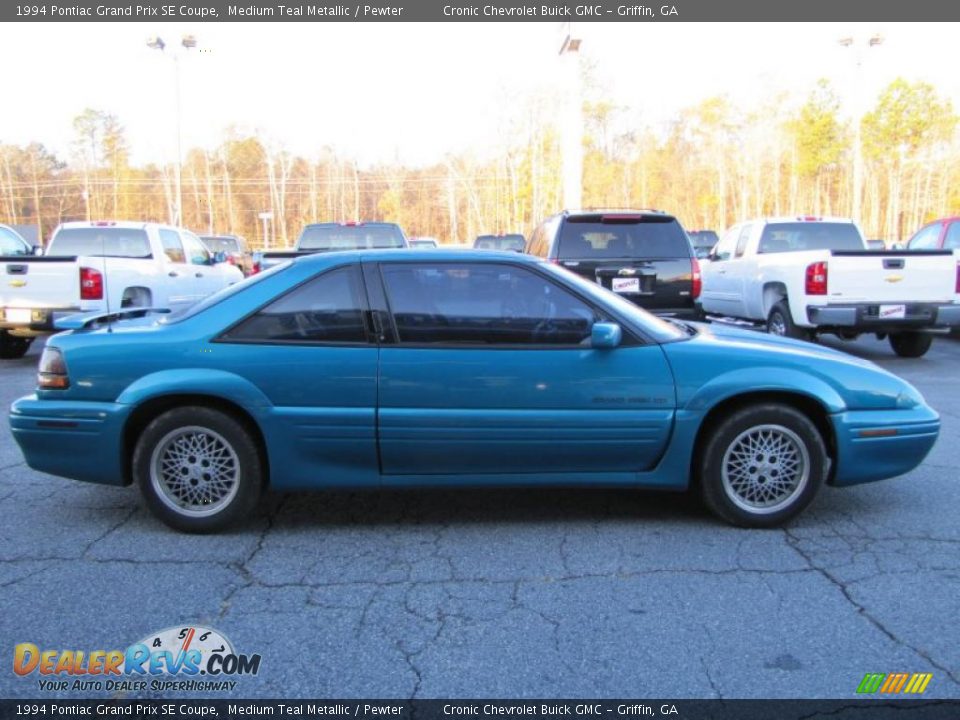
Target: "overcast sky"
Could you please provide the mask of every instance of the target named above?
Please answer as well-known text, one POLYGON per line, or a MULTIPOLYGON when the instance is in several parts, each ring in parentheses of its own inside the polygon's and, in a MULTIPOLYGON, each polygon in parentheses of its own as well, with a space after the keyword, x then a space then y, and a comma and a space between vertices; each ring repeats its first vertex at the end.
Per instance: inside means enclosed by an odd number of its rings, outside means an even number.
MULTIPOLYGON (((173 160, 175 147, 173 63, 144 44, 150 34, 160 34, 171 49, 185 32, 195 35, 203 52, 181 53, 184 147, 217 145, 228 125, 260 130, 276 144, 311 158, 326 144, 369 163, 397 158, 408 163, 429 163, 452 151, 477 150, 496 140, 525 96, 561 92, 558 54, 563 32, 559 23, 326 24, 320 23, 212 23, 208 24, 92 23, 6 24, 0 32, 0 67, 4 67, 5 110, 0 117, 0 142, 24 143, 37 139, 66 157, 69 153, 73 118, 88 106, 117 114, 126 129, 135 162, 173 160)), ((885 42, 865 54, 863 83, 867 97, 896 76, 931 81, 960 108, 960 76, 954 56, 956 24, 621 23, 585 23, 574 26, 574 34, 583 38, 582 53, 610 100, 656 127, 682 108, 722 92, 752 109, 760 98, 786 90, 803 97, 820 77, 830 78, 840 92, 852 93, 853 52, 838 46, 837 39, 851 34, 864 44, 871 33, 882 32, 885 42)))

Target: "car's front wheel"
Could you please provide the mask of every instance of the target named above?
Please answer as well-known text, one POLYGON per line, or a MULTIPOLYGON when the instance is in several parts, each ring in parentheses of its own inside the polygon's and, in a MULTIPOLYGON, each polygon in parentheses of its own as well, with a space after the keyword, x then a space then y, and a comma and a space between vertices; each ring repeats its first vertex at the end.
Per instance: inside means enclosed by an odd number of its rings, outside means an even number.
POLYGON ((745 408, 730 414, 714 426, 699 458, 699 474, 701 494, 706 504, 716 515, 733 524, 748 527, 774 527, 792 519, 810 503, 825 481, 831 463, 826 446, 817 428, 806 415, 789 406, 777 404, 763 404, 745 408))
POLYGON ((149 510, 164 523, 178 530, 197 533, 214 532, 239 521, 252 511, 260 495, 264 474, 256 443, 248 430, 232 416, 211 408, 191 406, 172 409, 160 415, 147 425, 136 444, 133 459, 133 472, 149 510))

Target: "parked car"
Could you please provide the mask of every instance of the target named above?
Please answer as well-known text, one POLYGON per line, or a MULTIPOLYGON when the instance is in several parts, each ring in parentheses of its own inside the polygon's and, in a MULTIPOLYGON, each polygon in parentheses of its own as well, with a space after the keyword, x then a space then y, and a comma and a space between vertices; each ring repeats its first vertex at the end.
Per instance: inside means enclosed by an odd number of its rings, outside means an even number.
POLYGON ((0 276, 9 279, 0 289, 0 308, 4 309, 0 323, 0 358, 22 357, 35 337, 54 332, 55 318, 80 312, 119 310, 123 308, 161 306, 173 309, 184 307, 242 279, 242 272, 228 264, 216 265, 213 257, 196 235, 180 228, 154 223, 128 222, 72 222, 62 224, 55 230, 44 255, 12 259, 0 258, 0 276))
POLYGON ((480 235, 475 239, 473 247, 477 249, 490 249, 523 252, 525 247, 526 241, 522 234, 504 234, 490 234, 480 235))
POLYGON ((693 484, 716 515, 735 524, 758 527, 779 526, 807 506, 824 483, 846 486, 899 475, 919 464, 938 438, 939 418, 913 387, 887 371, 834 350, 740 329, 660 320, 620 296, 550 263, 514 253, 410 250, 330 253, 284 263, 205 300, 174 319, 117 323, 111 334, 95 316, 63 320, 70 330, 50 338, 40 360, 37 392, 12 404, 9 423, 30 468, 56 475, 115 486, 137 483, 151 512, 173 528, 193 532, 215 531, 240 519, 256 506, 266 485, 276 490, 481 485, 589 485, 682 490, 693 484))
POLYGON ((917 250, 940 249, 956 250, 960 249, 960 217, 950 217, 931 222, 921 228, 907 241, 906 246, 908 250, 917 250))
POLYGON ((410 238, 408 242, 409 247, 422 249, 435 248, 439 246, 439 242, 436 238, 426 237, 417 237, 413 238, 410 238))
POLYGON ((307 254, 346 250, 366 249, 409 248, 408 240, 399 225, 393 223, 377 222, 349 222, 341 223, 332 222, 310 224, 304 227, 292 251, 265 251, 258 260, 262 270, 285 260, 307 254))
POLYGON ((960 303, 955 301, 960 285, 957 263, 949 251, 869 251, 857 226, 850 219, 807 217, 757 219, 737 224, 725 233, 704 266, 701 306, 707 314, 764 323, 769 332, 799 339, 813 339, 817 334, 832 333, 849 340, 863 333, 875 333, 880 339, 887 337, 897 355, 916 358, 926 353, 933 339, 928 330, 949 328, 960 324, 960 303))
POLYGON ((253 254, 246 240, 242 236, 225 234, 226 235, 199 235, 200 238, 212 254, 223 253, 225 261, 241 270, 245 277, 254 274, 259 271, 258 265, 254 259, 253 254))
POLYGON ((565 211, 546 220, 532 234, 526 249, 527 253, 550 260, 579 275, 619 294, 638 305, 659 314, 694 316, 701 286, 699 265, 686 234, 675 217, 658 211, 565 211))
POLYGON ((711 249, 716 245, 719 240, 718 234, 712 230, 688 230, 687 233, 690 238, 695 254, 698 259, 703 259, 707 257, 711 249))

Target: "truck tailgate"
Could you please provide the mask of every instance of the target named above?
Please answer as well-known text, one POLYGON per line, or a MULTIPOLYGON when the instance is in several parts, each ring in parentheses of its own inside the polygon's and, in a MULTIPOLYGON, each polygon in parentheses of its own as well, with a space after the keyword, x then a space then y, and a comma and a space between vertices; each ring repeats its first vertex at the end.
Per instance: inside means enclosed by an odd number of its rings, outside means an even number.
POLYGON ((838 300, 844 302, 889 301, 922 303, 927 302, 951 302, 954 297, 957 278, 957 264, 951 251, 932 250, 928 251, 832 251, 828 266, 828 294, 831 301, 838 300))
POLYGON ((75 257, 52 257, 34 256, 32 257, 0 257, 0 308, 24 308, 39 309, 68 307, 77 303, 79 299, 79 274, 75 257))

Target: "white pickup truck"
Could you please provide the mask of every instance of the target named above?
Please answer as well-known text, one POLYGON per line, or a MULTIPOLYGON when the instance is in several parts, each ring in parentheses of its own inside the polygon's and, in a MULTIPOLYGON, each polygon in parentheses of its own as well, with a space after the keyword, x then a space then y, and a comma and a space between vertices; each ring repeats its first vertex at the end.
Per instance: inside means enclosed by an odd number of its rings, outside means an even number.
POLYGON ((848 340, 864 333, 875 333, 880 340, 887 336, 894 351, 902 357, 920 357, 929 349, 934 332, 945 332, 960 325, 960 265, 951 251, 869 251, 858 226, 850 220, 837 218, 793 217, 752 220, 734 225, 721 238, 706 260, 701 260, 702 275, 701 311, 717 319, 764 323, 769 332, 794 338, 812 340, 818 334, 831 333, 848 340))
POLYGON ((190 305, 220 289, 244 279, 241 271, 211 254, 196 235, 180 228, 154 223, 126 222, 71 222, 60 225, 55 231, 43 256, 0 256, 0 359, 23 357, 35 337, 54 332, 54 320, 69 314, 137 307, 164 307, 174 310, 190 305))

